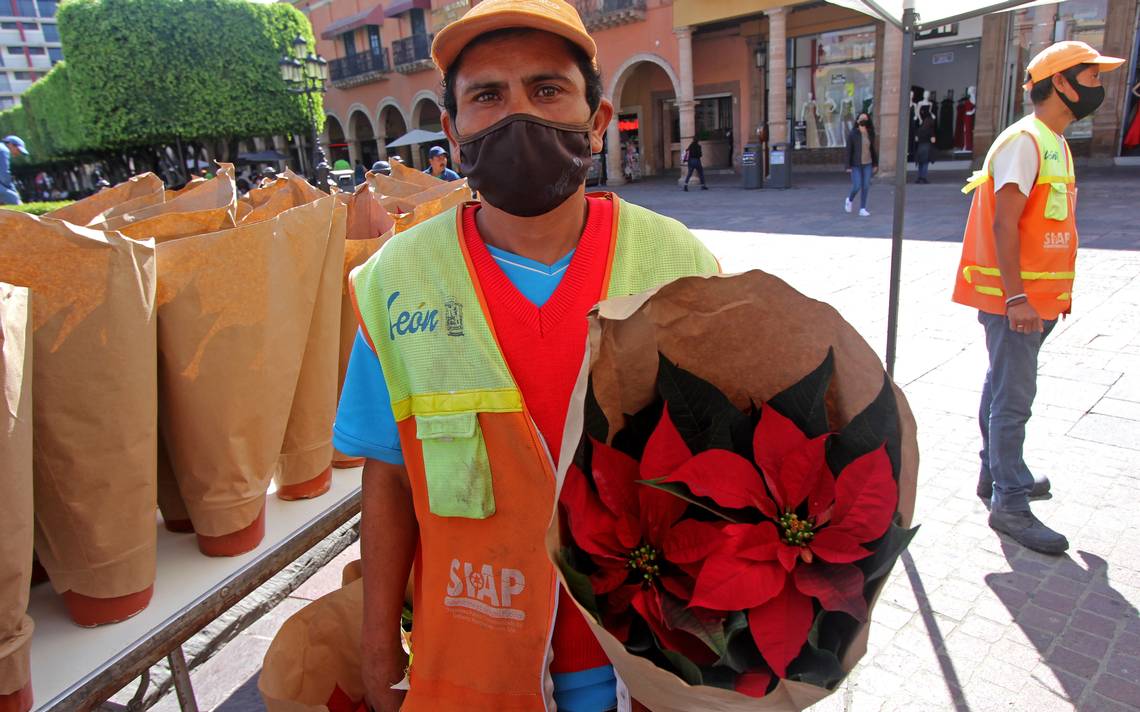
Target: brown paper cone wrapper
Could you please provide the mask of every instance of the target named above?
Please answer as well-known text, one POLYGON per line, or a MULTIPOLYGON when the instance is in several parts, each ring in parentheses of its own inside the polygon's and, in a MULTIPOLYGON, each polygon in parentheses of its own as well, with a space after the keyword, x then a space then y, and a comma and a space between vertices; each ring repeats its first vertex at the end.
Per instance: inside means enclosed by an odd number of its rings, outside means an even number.
POLYGON ((141 239, 153 238, 160 242, 165 240, 216 231, 232 227, 237 224, 238 204, 232 164, 221 164, 216 177, 202 182, 191 189, 180 193, 168 202, 116 215, 107 219, 103 226, 107 229, 119 230, 126 236, 141 239))
POLYGON ((410 228, 473 198, 465 178, 459 181, 445 182, 441 185, 427 190, 405 199, 400 199, 401 207, 411 208, 396 218, 396 231, 401 232, 410 228))
POLYGON ((274 474, 278 498, 289 500, 314 497, 326 492, 331 484, 331 463, 333 459, 332 432, 337 407, 340 337, 341 288, 345 249, 346 207, 338 204, 335 209, 324 258, 300 373, 296 386, 278 465, 274 474))
POLYGON ((249 212, 240 219, 243 224, 257 222, 274 217, 288 209, 313 202, 326 195, 291 171, 286 170, 274 180, 263 187, 252 189, 239 203, 249 206, 249 212))
POLYGON ((164 439, 160 435, 158 443, 157 482, 157 501, 160 512, 163 518, 164 527, 169 531, 175 533, 192 533, 194 529, 188 510, 179 490, 165 446, 164 439))
POLYGON ((361 671, 361 637, 363 609, 363 591, 358 562, 346 566, 343 587, 318 599, 292 616, 282 625, 265 656, 258 686, 267 710, 271 712, 327 712, 327 702, 337 686, 353 700, 362 700, 365 693, 361 671))
MULTIPOLYGON (((273 218, 224 231, 161 242, 157 249, 161 278, 158 291, 159 377, 162 400, 159 417, 177 484, 200 540, 256 530, 263 511, 265 494, 282 447, 334 221, 336 199, 330 196, 286 211, 273 218)), ((252 548, 257 542, 252 535, 242 545, 252 548)))
POLYGON ((420 170, 410 167, 398 162, 393 162, 391 165, 391 178, 402 182, 420 186, 420 190, 433 187, 444 181, 420 170))
POLYGON ((66 599, 77 622, 96 624, 129 616, 145 606, 155 574, 156 442, 156 393, 154 300, 155 270, 153 245, 51 219, 42 219, 4 211, 0 218, 0 280, 29 287, 33 294, 34 387, 36 551, 57 592, 70 592, 66 599))
MULTIPOLYGON (((872 402, 884 386, 882 362, 862 338, 831 306, 805 297, 774 276, 756 270, 738 275, 684 278, 643 294, 601 302, 590 318, 589 344, 580 377, 571 401, 558 471, 559 489, 582 436, 587 376, 592 377, 595 396, 610 425, 610 437, 624 426, 624 415, 638 412, 654 399, 659 352, 674 363, 716 386, 740 409, 769 399, 806 376, 824 360, 830 347, 834 352, 835 370, 827 397, 833 428, 840 429, 872 402)), ((831 693, 827 689, 782 679, 773 692, 759 699, 722 689, 688 685, 676 675, 630 653, 582 608, 578 607, 633 696, 655 712, 747 712, 804 709, 831 693)), ((914 509, 918 456, 915 422, 904 395, 895 387, 902 447, 898 510, 905 525, 909 525, 914 509)), ((849 672, 866 651, 869 624, 863 624, 840 663, 849 672)), ((557 517, 547 532, 547 550, 555 563, 562 545, 557 517)))
POLYGON ((139 209, 164 202, 163 182, 154 173, 144 173, 117 185, 103 190, 79 201, 47 213, 43 216, 69 222, 76 225, 85 226, 101 221, 113 211, 139 209))
POLYGON ((0 500, 3 504, 3 516, 0 520, 0 709, 26 710, 21 694, 30 684, 30 651, 33 623, 27 612, 30 585, 32 576, 34 519, 33 515, 32 368, 32 342, 31 312, 28 289, 0 283, 0 399, 4 400, 0 413, 0 500))

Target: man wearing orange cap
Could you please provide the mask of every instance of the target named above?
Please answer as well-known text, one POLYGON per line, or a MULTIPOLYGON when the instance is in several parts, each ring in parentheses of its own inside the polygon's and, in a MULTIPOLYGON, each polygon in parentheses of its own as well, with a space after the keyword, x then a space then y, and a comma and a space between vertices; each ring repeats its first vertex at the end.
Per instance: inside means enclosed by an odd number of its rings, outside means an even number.
POLYGON ((1035 111, 1006 129, 994 142, 981 168, 962 191, 974 191, 953 297, 956 302, 976 308, 985 332, 989 363, 982 394, 979 418, 982 436, 981 469, 977 494, 992 504, 988 524, 1028 548, 1047 554, 1060 554, 1069 548, 1067 539, 1037 519, 1030 510, 1029 498, 1049 493, 1048 478, 1035 478, 1023 459, 1024 434, 1035 395, 1038 352, 1059 317, 1070 312, 1078 241, 1075 217, 1076 190, 1072 156, 1063 134, 1068 125, 1093 113, 1105 98, 1098 74, 1118 68, 1124 60, 1104 56, 1082 41, 1063 41, 1046 48, 1029 62, 1026 85, 1035 111))
POLYGON ((632 702, 581 615, 562 589, 543 543, 555 506, 555 475, 568 405, 584 357, 588 311, 601 299, 640 292, 682 276, 716 273, 716 260, 681 224, 606 194, 585 194, 586 171, 614 114, 595 64, 596 47, 573 6, 562 0, 484 0, 436 35, 431 55, 444 75, 444 128, 457 164, 483 202, 466 204, 393 238, 350 280, 362 327, 349 364, 333 438, 344 453, 367 458, 363 481, 362 550, 365 604, 362 648, 368 703, 379 712, 431 710, 601 712, 630 709, 632 702), (408 572, 413 570, 414 652, 405 694, 389 689, 405 675, 397 633, 408 572))

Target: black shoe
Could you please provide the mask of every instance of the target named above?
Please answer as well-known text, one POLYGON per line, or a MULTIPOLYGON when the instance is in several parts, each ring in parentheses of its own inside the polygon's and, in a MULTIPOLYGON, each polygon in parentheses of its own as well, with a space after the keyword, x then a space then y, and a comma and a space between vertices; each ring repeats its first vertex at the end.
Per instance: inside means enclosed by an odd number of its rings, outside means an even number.
MULTIPOLYGON (((1035 480, 1032 488, 1029 494, 1029 499, 1038 499, 1047 497, 1051 489, 1051 484, 1047 476, 1040 476, 1034 475, 1035 480)), ((976 491, 978 497, 988 502, 992 499, 993 487, 993 480, 987 471, 980 475, 976 491)))
POLYGON ((701 186, 701 190, 709 190, 709 188, 707 186, 703 185, 701 186))
POLYGON ((688 192, 688 188, 686 183, 684 186, 683 184, 683 191, 688 192))
POLYGON ((1068 549, 1069 543, 1065 536, 1049 528, 1029 511, 1015 512, 991 511, 988 521, 991 528, 1010 537, 1027 548, 1044 554, 1059 555, 1068 549))

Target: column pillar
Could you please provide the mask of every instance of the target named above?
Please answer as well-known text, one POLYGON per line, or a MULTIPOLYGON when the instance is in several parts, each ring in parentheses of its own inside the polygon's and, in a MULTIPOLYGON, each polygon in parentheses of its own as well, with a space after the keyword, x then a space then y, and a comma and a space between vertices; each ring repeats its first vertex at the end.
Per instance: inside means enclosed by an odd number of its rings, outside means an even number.
POLYGON ((787 69, 786 44, 786 13, 783 7, 766 10, 765 14, 768 18, 768 66, 767 70, 769 137, 769 143, 784 142, 788 140, 786 83, 787 69))
POLYGON ((615 110, 613 118, 606 130, 606 148, 607 186, 623 185, 625 181, 623 171, 620 132, 618 122, 618 112, 619 108, 618 97, 613 98, 615 110))
MULTIPOLYGON (((677 98, 677 104, 679 113, 680 149, 682 153, 695 136, 695 109, 692 60, 692 27, 682 27, 674 30, 678 42, 679 54, 680 94, 677 98)), ((665 163, 664 156, 661 163, 665 163)))
MULTIPOLYGON (((882 85, 875 98, 874 122, 878 137, 880 176, 894 176, 896 167, 896 145, 899 140, 907 141, 908 137, 898 137, 898 123, 900 92, 909 92, 909 88, 900 87, 901 73, 900 60, 902 51, 903 39, 902 31, 891 23, 885 23, 883 46, 878 60, 882 67, 882 85)), ((910 61, 910 56, 901 61, 910 61)))
POLYGON ((348 140, 349 158, 349 162, 352 167, 355 167, 355 165, 358 160, 362 160, 361 143, 358 139, 348 140))

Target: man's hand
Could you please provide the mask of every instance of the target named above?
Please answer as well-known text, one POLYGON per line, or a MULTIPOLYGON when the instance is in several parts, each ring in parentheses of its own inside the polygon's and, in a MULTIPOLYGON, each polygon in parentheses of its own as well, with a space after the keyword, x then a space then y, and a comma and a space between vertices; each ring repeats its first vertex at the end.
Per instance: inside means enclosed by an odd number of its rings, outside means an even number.
POLYGON ((848 167, 846 170, 847 173, 851 173, 852 172, 852 168, 848 167))
POLYGON ((1007 307, 1007 315, 1010 329, 1018 333, 1036 333, 1043 332, 1043 324, 1039 315, 1027 300, 1026 301, 1007 307))
POLYGON ((400 639, 400 622, 407 585, 418 538, 418 527, 407 473, 404 467, 369 459, 365 464, 362 484, 361 557, 363 576, 362 660, 366 701, 374 712, 399 712, 405 692, 391 690, 391 686, 403 679, 407 661, 400 639))

